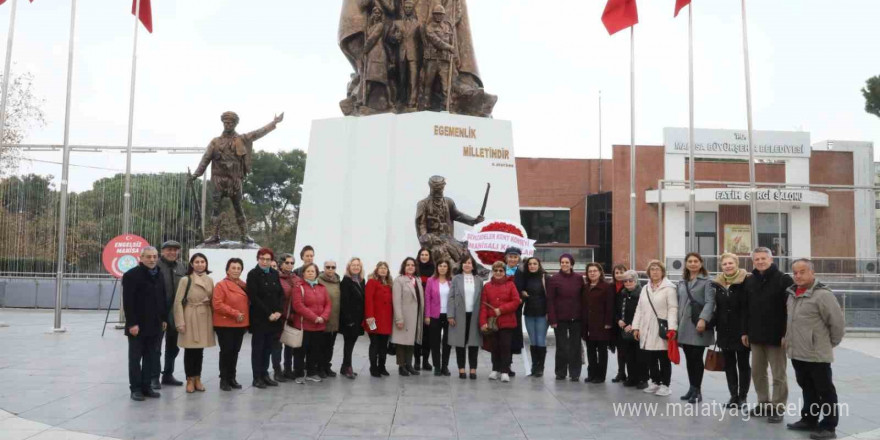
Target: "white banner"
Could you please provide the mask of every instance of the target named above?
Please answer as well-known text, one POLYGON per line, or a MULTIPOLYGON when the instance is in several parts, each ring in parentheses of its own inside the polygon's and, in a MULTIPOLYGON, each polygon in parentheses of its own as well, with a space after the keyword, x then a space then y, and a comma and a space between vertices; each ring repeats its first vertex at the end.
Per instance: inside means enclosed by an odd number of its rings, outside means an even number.
POLYGON ((466 234, 466 239, 468 243, 468 249, 473 252, 480 251, 490 251, 503 253, 508 247, 518 247, 522 252, 522 258, 534 256, 536 240, 527 239, 513 234, 502 232, 480 232, 468 231, 466 234))
MULTIPOLYGON (((807 158, 811 156, 810 134, 805 132, 769 131, 755 130, 753 144, 755 157, 776 159, 787 158, 807 158)), ((749 153, 747 130, 701 129, 695 129, 694 135, 695 157, 747 158, 749 153)), ((664 131, 664 140, 666 154, 689 154, 688 133, 688 128, 666 127, 664 131)))

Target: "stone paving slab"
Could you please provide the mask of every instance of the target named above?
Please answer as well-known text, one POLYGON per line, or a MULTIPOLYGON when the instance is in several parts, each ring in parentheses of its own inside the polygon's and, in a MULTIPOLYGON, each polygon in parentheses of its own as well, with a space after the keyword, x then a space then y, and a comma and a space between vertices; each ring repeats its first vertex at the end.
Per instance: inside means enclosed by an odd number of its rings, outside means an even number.
MULTIPOLYGON (((717 413, 673 416, 665 413, 667 403, 679 404, 678 396, 688 388, 684 366, 673 366, 673 396, 662 398, 610 383, 595 385, 553 380, 553 349, 548 353, 546 377, 539 379, 525 377, 522 360, 515 356, 514 368, 518 375, 508 384, 487 381, 489 354, 481 351, 478 381, 428 375, 401 379, 391 367, 392 377, 378 379, 369 377, 366 355, 368 338, 359 339, 354 356, 354 369, 361 374, 355 381, 340 377, 315 384, 297 385, 290 383, 265 390, 250 388, 250 344, 247 336, 239 360, 239 381, 246 385, 243 390, 227 393, 217 389, 217 348, 206 349, 203 381, 209 391, 187 395, 181 387, 164 387, 161 398, 137 403, 128 399, 126 339, 110 325, 104 338, 100 337, 104 314, 97 311, 64 312, 65 334, 51 334, 52 311, 0 309, 0 321, 10 325, 0 329, 0 439, 75 440, 123 439, 322 439, 487 438, 656 440, 659 434, 666 440, 708 439, 803 439, 809 437, 759 419, 747 420, 727 412, 722 419, 716 407, 728 398, 724 373, 706 373, 703 390, 706 401, 697 407, 717 413), (658 403, 658 415, 621 415, 615 404, 649 404, 658 403)), ((840 438, 864 440, 880 439, 880 371, 875 353, 880 353, 880 339, 864 339, 838 347, 833 371, 841 403, 848 405, 849 414, 842 417, 838 432, 840 438)), ((798 405, 800 391, 789 368, 790 404, 798 405)), ((609 372, 616 372, 616 356, 609 356, 609 372)), ((338 367, 342 345, 340 340, 334 358, 338 367)), ((182 354, 177 362, 178 377, 183 375, 182 354)))

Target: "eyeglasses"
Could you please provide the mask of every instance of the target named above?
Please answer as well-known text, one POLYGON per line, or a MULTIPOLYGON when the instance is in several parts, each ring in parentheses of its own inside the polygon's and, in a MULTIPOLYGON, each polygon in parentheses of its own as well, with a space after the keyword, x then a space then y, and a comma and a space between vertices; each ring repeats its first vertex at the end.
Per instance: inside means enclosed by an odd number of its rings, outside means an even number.
POLYGON ((336 266, 325 266, 325 269, 336 269, 336 266))
POLYGON ((281 264, 286 265, 292 265, 295 263, 291 261, 285 261, 281 264))
POLYGON ((503 269, 496 269, 492 271, 495 273, 505 273, 505 270, 503 269))

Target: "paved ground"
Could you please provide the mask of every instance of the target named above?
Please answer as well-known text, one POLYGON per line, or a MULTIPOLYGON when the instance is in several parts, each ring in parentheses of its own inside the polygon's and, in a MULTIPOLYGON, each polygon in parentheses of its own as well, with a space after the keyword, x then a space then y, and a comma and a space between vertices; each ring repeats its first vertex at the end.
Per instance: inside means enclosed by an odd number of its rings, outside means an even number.
MULTIPOLYGON (((162 398, 139 403, 128 400, 125 338, 109 326, 107 335, 101 339, 102 312, 65 312, 66 334, 49 334, 52 312, 0 310, 0 321, 10 325, 0 329, 0 439, 67 439, 92 440, 102 437, 125 439, 192 439, 411 438, 649 439, 799 439, 807 437, 761 419, 743 420, 741 416, 722 412, 712 401, 725 402, 727 394, 723 373, 707 373, 704 385, 705 402, 697 415, 690 414, 691 405, 680 406, 686 415, 673 416, 667 412, 666 402, 679 403, 677 396, 686 391, 686 372, 682 366, 673 366, 673 397, 660 398, 610 383, 596 385, 555 381, 551 374, 543 379, 526 379, 520 357, 515 357, 517 376, 509 385, 487 381, 488 354, 481 353, 478 381, 429 376, 377 379, 367 376, 366 338, 360 340, 355 351, 355 368, 361 375, 355 382, 342 377, 304 386, 289 384, 267 390, 248 388, 227 394, 217 389, 217 348, 206 350, 204 381, 209 391, 187 395, 182 388, 162 389, 162 398), (657 403, 661 403, 655 416, 615 414, 615 403, 657 403)), ((879 352, 880 339, 852 341, 860 351, 839 347, 834 371, 841 402, 848 405, 849 414, 842 417, 838 433, 841 438, 880 439, 880 372, 877 359, 869 354, 879 352)), ((249 383, 249 343, 246 339, 241 355, 239 379, 249 383)), ((797 405, 800 393, 790 370, 790 402, 797 405)), ((548 371, 552 371, 552 347, 548 361, 548 371)), ((612 357, 608 370, 617 371, 612 357)), ((182 374, 182 355, 177 364, 182 374)))

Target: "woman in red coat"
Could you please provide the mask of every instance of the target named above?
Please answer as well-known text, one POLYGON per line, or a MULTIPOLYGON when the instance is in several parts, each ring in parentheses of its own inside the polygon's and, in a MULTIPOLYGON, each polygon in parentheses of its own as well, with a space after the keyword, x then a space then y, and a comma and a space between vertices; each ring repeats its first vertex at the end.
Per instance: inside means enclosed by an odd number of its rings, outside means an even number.
POLYGON ((493 335, 494 339, 492 351, 492 372, 489 376, 490 381, 499 379, 503 382, 510 382, 509 376, 511 360, 511 344, 513 333, 517 327, 516 316, 515 312, 521 302, 519 293, 513 282, 506 277, 505 263, 498 261, 492 265, 492 279, 483 287, 481 300, 482 304, 480 308, 480 327, 485 334, 488 328, 488 320, 490 316, 497 317, 498 331, 493 335))
POLYGON ((321 343, 324 338, 323 333, 326 327, 326 321, 329 319, 332 307, 329 296, 324 286, 317 282, 318 268, 313 262, 304 267, 303 274, 303 281, 292 293, 294 315, 288 318, 291 325, 303 330, 303 341, 301 347, 294 349, 294 365, 295 383, 304 384, 306 380, 318 383, 322 380, 318 374, 318 365, 322 357, 321 343))
POLYGON ((364 327, 370 338, 369 355, 371 376, 376 377, 390 376, 385 366, 389 339, 392 332, 393 314, 392 291, 392 281, 389 268, 386 262, 379 262, 367 282, 365 290, 364 327))
POLYGON ((607 371, 608 353, 608 345, 611 340, 615 297, 614 285, 605 282, 603 268, 597 263, 588 263, 587 268, 587 283, 583 288, 583 300, 581 309, 583 314, 584 328, 583 337, 587 345, 588 371, 585 383, 604 383, 607 371))

